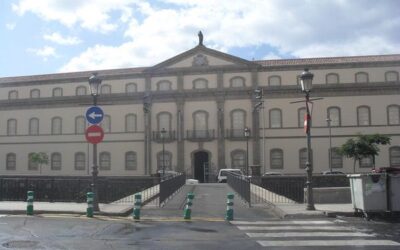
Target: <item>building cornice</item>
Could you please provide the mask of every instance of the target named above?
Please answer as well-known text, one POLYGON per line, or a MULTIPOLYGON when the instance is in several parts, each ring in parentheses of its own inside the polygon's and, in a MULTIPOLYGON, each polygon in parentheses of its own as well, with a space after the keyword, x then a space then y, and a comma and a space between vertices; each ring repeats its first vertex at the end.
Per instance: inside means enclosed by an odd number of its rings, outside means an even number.
MULTIPOLYGON (((242 87, 240 88, 208 89, 191 89, 180 91, 156 91, 150 92, 152 103, 159 103, 185 101, 216 101, 221 99, 228 100, 236 100, 251 99, 253 87, 242 87)), ((396 95, 400 94, 400 82, 391 83, 381 82, 377 83, 373 83, 325 84, 313 84, 312 96, 325 97, 350 96, 385 95, 396 95)), ((5 100, 0 101, 0 110, 25 109, 64 107, 69 107, 90 106, 92 103, 92 98, 89 94, 85 96, 78 96, 58 97, 27 99, 5 100)), ((101 105, 143 104, 143 99, 146 92, 140 92, 132 94, 119 93, 99 96, 98 104, 101 105)), ((265 99, 286 98, 296 98, 304 96, 298 85, 290 85, 286 86, 262 86, 265 99)))

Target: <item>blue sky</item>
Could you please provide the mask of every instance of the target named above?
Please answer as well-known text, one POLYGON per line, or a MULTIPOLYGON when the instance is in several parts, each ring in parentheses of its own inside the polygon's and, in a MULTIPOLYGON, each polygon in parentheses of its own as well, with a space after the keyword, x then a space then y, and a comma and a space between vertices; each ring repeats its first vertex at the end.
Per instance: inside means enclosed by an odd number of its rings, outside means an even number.
POLYGON ((45 74, 154 65, 197 45, 197 32, 202 29, 205 46, 251 60, 286 58, 322 57, 385 54, 400 54, 400 17, 399 13, 400 1, 394 0, 255 0, 168 0, 164 1, 116 0, 0 0, 0 34, 2 48, 0 54, 0 77, 45 74))

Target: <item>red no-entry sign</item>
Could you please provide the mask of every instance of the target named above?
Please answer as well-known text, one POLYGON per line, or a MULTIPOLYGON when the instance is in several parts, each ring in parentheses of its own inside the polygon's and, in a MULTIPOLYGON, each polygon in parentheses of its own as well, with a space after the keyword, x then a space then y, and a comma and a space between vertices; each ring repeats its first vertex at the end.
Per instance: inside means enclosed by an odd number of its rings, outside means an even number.
POLYGON ((96 125, 92 125, 86 129, 85 136, 87 141, 92 144, 97 144, 101 142, 103 140, 104 136, 104 132, 102 128, 100 126, 96 125))

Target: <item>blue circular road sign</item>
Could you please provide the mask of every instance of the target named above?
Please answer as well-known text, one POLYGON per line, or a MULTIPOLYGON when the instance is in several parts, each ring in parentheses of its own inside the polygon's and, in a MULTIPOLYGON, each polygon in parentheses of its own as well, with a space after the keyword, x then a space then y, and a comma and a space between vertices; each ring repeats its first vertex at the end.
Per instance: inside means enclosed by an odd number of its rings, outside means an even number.
POLYGON ((86 112, 86 118, 89 123, 93 124, 97 124, 101 122, 103 120, 104 114, 103 110, 100 107, 96 106, 91 106, 86 112))

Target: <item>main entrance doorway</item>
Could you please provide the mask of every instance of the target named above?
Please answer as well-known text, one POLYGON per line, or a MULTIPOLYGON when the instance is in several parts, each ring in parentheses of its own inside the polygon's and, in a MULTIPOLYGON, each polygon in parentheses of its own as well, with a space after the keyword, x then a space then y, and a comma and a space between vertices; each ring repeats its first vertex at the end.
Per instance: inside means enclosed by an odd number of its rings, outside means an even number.
POLYGON ((193 154, 194 172, 194 178, 196 179, 201 183, 208 182, 209 172, 209 153, 205 151, 198 151, 193 154))

